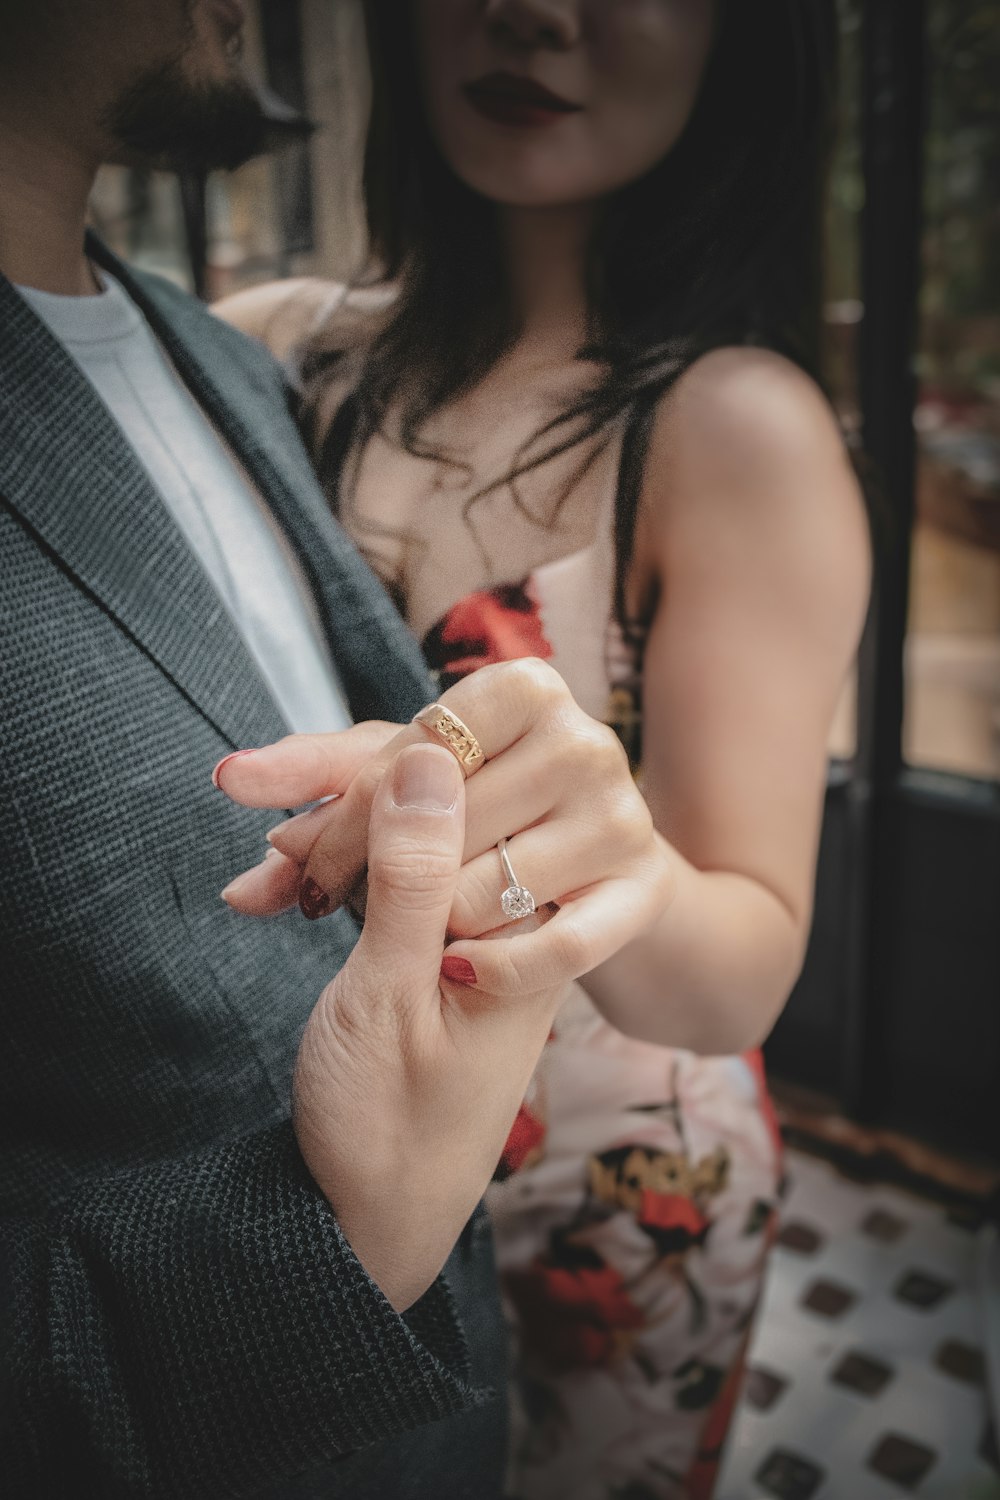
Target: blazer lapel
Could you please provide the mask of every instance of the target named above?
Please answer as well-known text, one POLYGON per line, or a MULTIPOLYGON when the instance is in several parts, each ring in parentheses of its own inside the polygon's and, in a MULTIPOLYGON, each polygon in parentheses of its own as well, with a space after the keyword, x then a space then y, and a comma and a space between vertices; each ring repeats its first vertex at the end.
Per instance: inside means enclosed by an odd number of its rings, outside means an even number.
POLYGON ((293 545, 319 604, 329 643, 355 718, 384 718, 399 721, 411 716, 434 695, 419 648, 389 597, 332 514, 315 477, 277 380, 249 381, 242 359, 237 366, 232 357, 232 341, 243 337, 218 324, 201 305, 158 278, 134 274, 93 237, 87 245, 92 258, 119 279, 142 310, 186 383, 259 487, 293 545))
POLYGON ((286 732, 285 725, 221 600, 118 426, 76 364, 5 278, 0 277, 0 495, 42 543, 173 681, 179 690, 231 746, 268 742, 286 732))

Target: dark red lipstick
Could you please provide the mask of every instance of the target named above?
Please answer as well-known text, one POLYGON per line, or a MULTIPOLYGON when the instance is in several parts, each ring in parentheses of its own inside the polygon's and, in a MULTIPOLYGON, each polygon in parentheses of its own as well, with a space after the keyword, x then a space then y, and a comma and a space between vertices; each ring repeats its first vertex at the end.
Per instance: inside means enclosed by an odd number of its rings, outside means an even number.
POLYGON ((523 128, 530 128, 554 124, 561 118, 580 111, 581 106, 566 100, 541 84, 526 77, 505 72, 496 72, 487 75, 465 86, 465 95, 477 112, 496 123, 523 128))

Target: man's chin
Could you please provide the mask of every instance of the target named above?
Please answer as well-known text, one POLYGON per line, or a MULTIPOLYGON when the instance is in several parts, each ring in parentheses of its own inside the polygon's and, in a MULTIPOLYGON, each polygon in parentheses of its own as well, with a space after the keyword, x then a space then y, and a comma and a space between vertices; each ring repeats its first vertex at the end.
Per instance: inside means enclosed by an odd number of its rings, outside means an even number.
POLYGON ((210 82, 193 82, 186 77, 180 64, 174 61, 148 73, 129 87, 105 114, 108 162, 129 167, 184 172, 234 169, 263 150, 266 124, 261 104, 249 80, 235 71, 229 78, 210 82))

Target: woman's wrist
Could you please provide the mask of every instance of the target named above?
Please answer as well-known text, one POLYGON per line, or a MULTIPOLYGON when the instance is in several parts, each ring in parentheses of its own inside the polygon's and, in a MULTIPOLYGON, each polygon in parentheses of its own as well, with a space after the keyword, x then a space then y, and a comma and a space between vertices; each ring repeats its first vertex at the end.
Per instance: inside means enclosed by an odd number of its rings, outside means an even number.
POLYGON ((652 926, 580 981, 593 1002, 612 1026, 637 1039, 709 1055, 730 1055, 759 1045, 770 1031, 799 974, 805 945, 799 925, 785 906, 757 881, 729 872, 701 872, 675 850, 670 851, 675 884, 671 902, 652 926))

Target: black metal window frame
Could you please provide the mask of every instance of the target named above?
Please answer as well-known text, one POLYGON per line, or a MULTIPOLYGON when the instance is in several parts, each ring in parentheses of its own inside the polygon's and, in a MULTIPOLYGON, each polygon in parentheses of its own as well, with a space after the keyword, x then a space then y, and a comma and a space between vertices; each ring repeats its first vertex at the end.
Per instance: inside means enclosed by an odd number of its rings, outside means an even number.
MULTIPOLYGON (((860 331, 858 380, 864 445, 884 512, 877 522, 876 579, 870 616, 858 661, 857 755, 846 781, 848 870, 843 884, 845 941, 839 1096, 844 1107, 861 1119, 883 1120, 899 1106, 908 1124, 922 1083, 911 1079, 894 1092, 893 1078, 913 1067, 934 1087, 933 1039, 906 1041, 900 1000, 902 956, 925 940, 917 929, 922 914, 933 920, 933 881, 910 867, 915 859, 928 865, 938 848, 952 851, 954 872, 975 892, 976 869, 962 873, 966 853, 987 885, 995 879, 1000 817, 1000 784, 910 767, 904 761, 905 662, 917 469, 916 358, 919 344, 925 141, 929 120, 928 0, 865 0, 862 21, 862 150, 865 197, 861 225, 861 276, 864 313, 860 331)), ((986 1022, 997 963, 995 934, 1000 927, 1000 895, 996 896, 997 918, 974 970, 955 949, 955 974, 980 994, 969 999, 969 1035, 960 1041, 972 1054, 978 1015, 986 1022)), ((941 914, 940 943, 960 931, 959 894, 953 912, 941 914)), ((1000 1136, 984 1142, 980 1125, 964 1130, 956 1117, 957 1137, 995 1150, 1000 1136)), ((932 996, 924 994, 914 1006, 913 1026, 922 1027, 933 1014, 932 996)), ((949 1133, 952 1122, 940 1110, 928 1109, 929 1133, 949 1133)), ((941 993, 940 1037, 948 1037, 948 995, 941 993)), ((995 1046, 990 1023, 981 1027, 984 1046, 995 1046)), ((974 904, 981 925, 989 901, 974 904)), ((947 953, 941 955, 940 972, 948 971, 947 953)))

